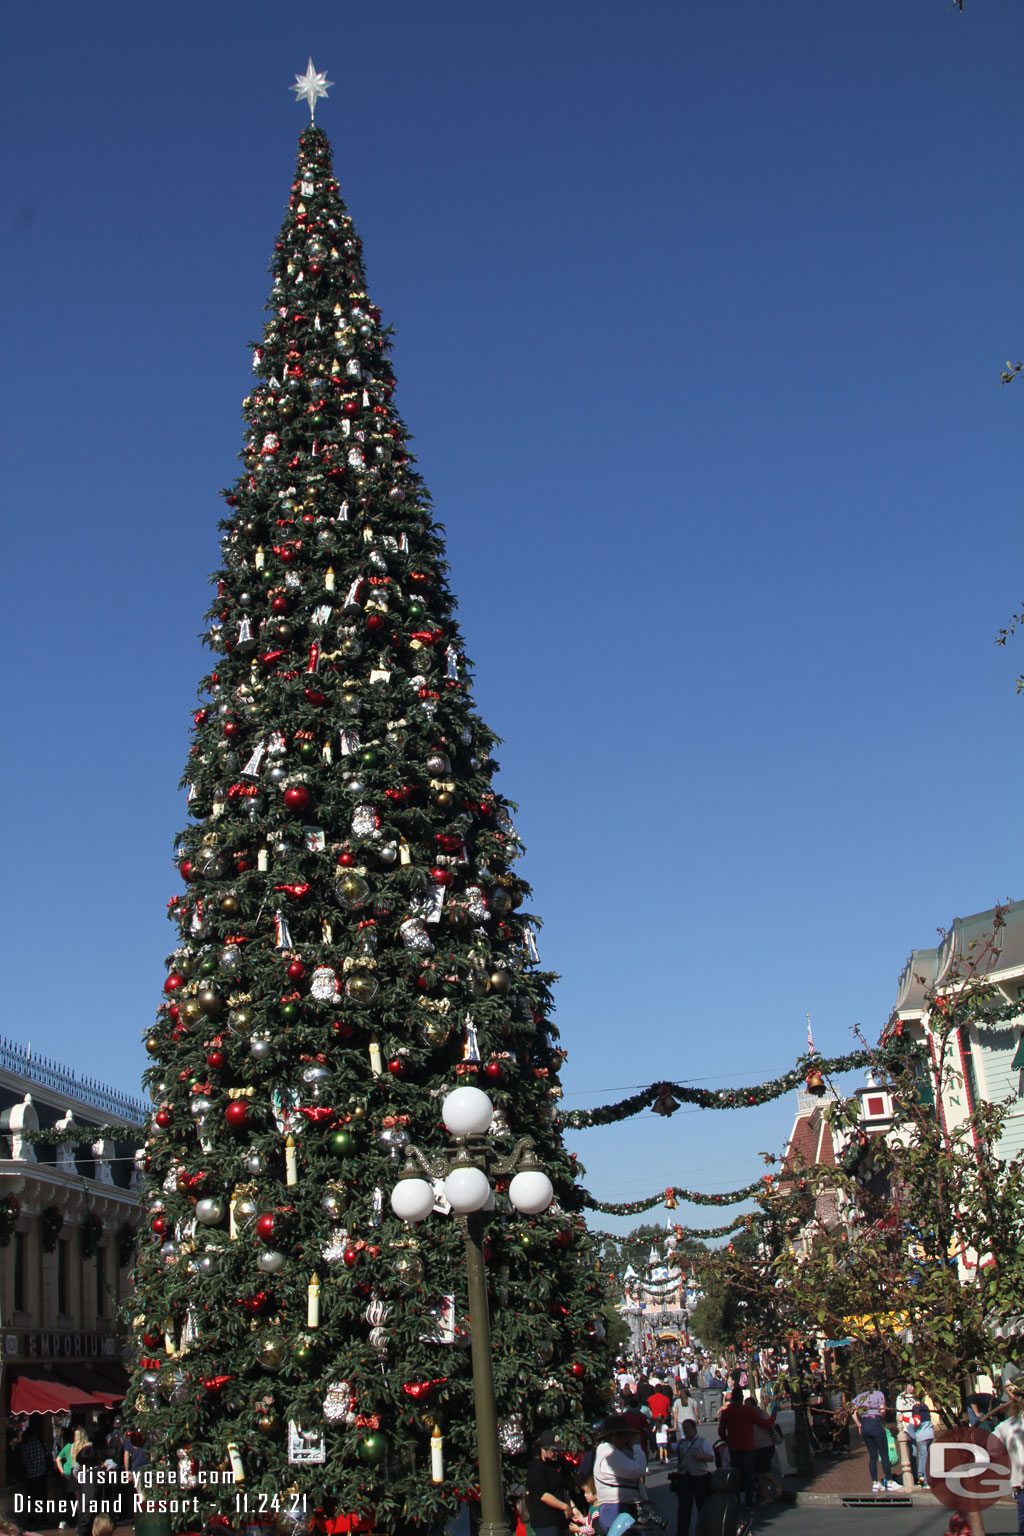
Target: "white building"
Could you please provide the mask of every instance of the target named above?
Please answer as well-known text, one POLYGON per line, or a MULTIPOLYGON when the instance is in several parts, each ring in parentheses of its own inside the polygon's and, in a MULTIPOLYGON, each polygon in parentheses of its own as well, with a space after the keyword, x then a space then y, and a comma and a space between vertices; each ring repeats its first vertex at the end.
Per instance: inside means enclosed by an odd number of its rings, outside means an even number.
MULTIPOLYGON (((0 1039, 0 1405, 8 1422, 24 1413, 40 1415, 33 1422, 48 1440, 55 1416, 96 1414, 120 1400, 126 1383, 117 1311, 126 1295, 139 1216, 140 1173, 135 1164, 147 1113, 146 1104, 47 1060, 35 1059, 28 1049, 0 1039), (80 1124, 81 1135, 57 1144, 34 1144, 24 1133, 52 1127, 72 1129, 80 1124), (104 1135, 104 1126, 138 1126, 138 1135, 115 1141, 104 1135)), ((5 1447, 0 1441, 0 1490, 9 1484, 5 1447)))
POLYGON ((900 1029, 929 1046, 934 1068, 938 1069, 936 1032, 943 1028, 942 999, 955 996, 971 974, 993 986, 996 1002, 1021 1008, 1009 1018, 994 1025, 979 1021, 954 1028, 947 1045, 947 1065, 954 1067, 955 1081, 946 1072, 938 1109, 946 1128, 952 1131, 981 1103, 997 1103, 1011 1096, 1020 1101, 1007 1118, 998 1151, 1008 1159, 1024 1149, 1024 902, 1015 902, 1003 908, 988 910, 963 919, 956 919, 938 948, 913 951, 901 975, 897 1000, 885 1037, 900 1029))

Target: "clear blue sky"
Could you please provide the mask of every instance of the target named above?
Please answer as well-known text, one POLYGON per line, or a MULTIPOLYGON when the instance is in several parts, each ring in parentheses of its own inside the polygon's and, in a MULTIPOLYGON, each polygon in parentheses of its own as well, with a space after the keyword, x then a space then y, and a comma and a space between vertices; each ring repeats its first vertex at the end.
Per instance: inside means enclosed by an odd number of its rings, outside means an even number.
MULTIPOLYGON (((1024 381, 999 389, 1000 365, 1023 354, 1019 0, 898 0, 612 4, 602 1, 350 5, 345 1, 81 5, 8 8, 2 117, 5 319, 5 1033, 133 1089, 173 934, 162 914, 178 883, 170 853, 184 815, 176 788, 204 655, 196 642, 217 551, 218 488, 234 478, 248 373, 305 110, 288 92, 310 55, 337 85, 318 113, 366 251, 372 296, 395 329, 399 401, 447 537, 482 714, 506 740, 499 787, 519 803, 546 964, 558 970, 568 1106, 588 1105, 664 1075, 722 1086, 778 1074, 800 1053, 808 1011, 820 1049, 845 1051, 857 1020, 875 1035, 890 1009, 903 960, 955 917, 1020 894, 1022 651, 992 641, 1022 595, 1020 501, 1024 381)), ((782 1145, 793 1101, 755 1111, 646 1118, 572 1138, 598 1196, 631 1199, 671 1183, 728 1190, 760 1175, 759 1149, 782 1145)))

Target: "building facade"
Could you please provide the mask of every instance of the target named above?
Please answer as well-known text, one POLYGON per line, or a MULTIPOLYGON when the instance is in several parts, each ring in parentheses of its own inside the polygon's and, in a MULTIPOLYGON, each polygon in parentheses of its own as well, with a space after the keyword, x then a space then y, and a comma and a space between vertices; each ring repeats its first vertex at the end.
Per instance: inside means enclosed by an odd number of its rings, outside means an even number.
POLYGON ((938 1068, 936 1034, 943 1029, 942 999, 954 995, 971 975, 991 986, 997 999, 1008 1006, 1020 1002, 1019 1015, 994 1026, 980 1021, 954 1029, 947 1046, 955 1074, 944 1073, 936 1109, 950 1132, 968 1118, 978 1104, 1017 1100, 1005 1123, 998 1153, 1009 1160, 1024 1149, 1024 901, 955 920, 939 947, 913 951, 900 977, 897 997, 887 1034, 897 1028, 924 1042, 932 1054, 933 1068, 938 1068))
MULTIPOLYGON (((47 1444, 68 1414, 86 1416, 112 1406, 123 1394, 127 1378, 122 1363, 124 1335, 119 1313, 128 1291, 139 1217, 140 1155, 146 1103, 79 1076, 55 1062, 34 1058, 29 1049, 0 1039, 0 1402, 9 1428, 27 1415, 47 1444), (70 1139, 37 1144, 31 1133, 55 1127, 70 1139), (105 1129, 138 1127, 138 1134, 111 1139, 105 1129)), ((9 1437, 0 1447, 0 1489, 8 1489, 19 1473, 9 1437)))

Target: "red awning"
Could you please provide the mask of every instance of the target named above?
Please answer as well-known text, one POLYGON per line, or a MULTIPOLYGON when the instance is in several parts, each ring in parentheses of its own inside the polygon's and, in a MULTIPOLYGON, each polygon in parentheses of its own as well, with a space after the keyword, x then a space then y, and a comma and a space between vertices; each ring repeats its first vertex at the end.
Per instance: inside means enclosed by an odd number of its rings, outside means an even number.
POLYGON ((10 1414, 58 1413, 79 1407, 96 1407, 101 1405, 101 1399, 96 1395, 66 1384, 56 1378, 44 1377, 28 1377, 20 1374, 12 1383, 10 1414))

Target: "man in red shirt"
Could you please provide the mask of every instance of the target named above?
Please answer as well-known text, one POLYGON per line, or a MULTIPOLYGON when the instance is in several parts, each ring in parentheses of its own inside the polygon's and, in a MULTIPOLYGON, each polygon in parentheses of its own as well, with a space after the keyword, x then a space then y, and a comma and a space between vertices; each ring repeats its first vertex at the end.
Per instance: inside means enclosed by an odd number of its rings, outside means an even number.
POLYGON ((735 1387, 719 1420, 719 1431, 729 1450, 730 1464, 741 1473, 743 1501, 749 1508, 754 1503, 755 1460, 753 1426, 759 1424, 769 1429, 774 1429, 775 1411, 770 1417, 763 1414, 752 1401, 744 1401, 743 1388, 735 1387))
POLYGON ((647 1401, 647 1405, 655 1423, 666 1420, 671 1410, 671 1399, 661 1384, 656 1384, 647 1401))

